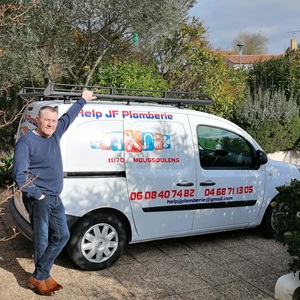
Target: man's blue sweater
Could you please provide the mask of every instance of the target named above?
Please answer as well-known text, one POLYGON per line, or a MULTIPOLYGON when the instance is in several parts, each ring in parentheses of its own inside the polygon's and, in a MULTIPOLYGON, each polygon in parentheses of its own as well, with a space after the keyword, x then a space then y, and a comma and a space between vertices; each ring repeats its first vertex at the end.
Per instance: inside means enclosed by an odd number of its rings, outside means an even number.
POLYGON ((86 104, 86 100, 81 98, 71 106, 69 110, 64 115, 59 118, 57 128, 50 138, 45 138, 38 135, 31 131, 20 138, 16 145, 14 154, 13 173, 14 179, 18 187, 22 189, 23 194, 30 198, 39 199, 44 194, 53 195, 57 196, 61 193, 63 186, 63 169, 62 158, 60 148, 60 139, 69 126, 75 119, 84 105, 86 104))

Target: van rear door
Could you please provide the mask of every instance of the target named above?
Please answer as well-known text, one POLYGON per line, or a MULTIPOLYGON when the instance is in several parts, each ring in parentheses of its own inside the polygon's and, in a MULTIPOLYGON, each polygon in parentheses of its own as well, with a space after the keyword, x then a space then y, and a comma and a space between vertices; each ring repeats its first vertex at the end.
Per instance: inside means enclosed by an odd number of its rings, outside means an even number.
POLYGON ((126 116, 124 116, 124 141, 125 163, 129 197, 135 225, 138 235, 145 237, 151 237, 170 236, 190 231, 192 227, 195 210, 187 210, 185 205, 184 199, 193 198, 195 194, 196 183, 195 160, 190 129, 188 125, 188 117, 184 114, 179 114, 160 112, 162 113, 132 111, 126 116))

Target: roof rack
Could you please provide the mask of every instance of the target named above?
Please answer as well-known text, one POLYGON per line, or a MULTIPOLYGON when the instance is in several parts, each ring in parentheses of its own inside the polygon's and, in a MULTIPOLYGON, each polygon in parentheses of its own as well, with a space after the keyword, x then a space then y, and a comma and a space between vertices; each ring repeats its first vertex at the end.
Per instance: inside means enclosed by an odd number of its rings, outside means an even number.
POLYGON ((212 99, 203 93, 189 92, 166 91, 154 90, 147 90, 110 87, 87 86, 51 83, 45 88, 24 87, 19 91, 18 95, 26 98, 35 97, 39 97, 40 101, 52 99, 56 99, 57 100, 62 99, 69 104, 71 99, 76 99, 80 98, 83 90, 85 89, 94 90, 94 95, 98 99, 116 101, 126 101, 128 105, 131 102, 144 102, 146 103, 153 102, 161 104, 170 104, 177 105, 179 109, 186 105, 202 106, 212 104, 212 99))

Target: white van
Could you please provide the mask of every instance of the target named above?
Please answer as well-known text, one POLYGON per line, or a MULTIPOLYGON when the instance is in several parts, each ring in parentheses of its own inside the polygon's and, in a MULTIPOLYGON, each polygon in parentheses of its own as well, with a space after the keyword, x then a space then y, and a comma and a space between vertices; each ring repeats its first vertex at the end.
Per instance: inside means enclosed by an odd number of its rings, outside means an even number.
MULTIPOLYGON (((294 179, 300 179, 300 173, 297 167, 287 163, 274 161, 268 158, 256 141, 238 126, 224 119, 210 114, 183 108, 186 104, 201 105, 210 103, 210 100, 197 100, 198 94, 191 93, 177 94, 176 100, 172 94, 153 92, 160 97, 137 96, 137 91, 110 89, 106 94, 102 94, 104 88, 89 87, 95 89, 95 96, 106 101, 96 101, 86 104, 61 140, 61 146, 64 168, 64 188, 62 194, 71 235, 66 249, 76 265, 85 270, 96 270, 108 267, 118 260, 127 244, 170 238, 203 234, 261 226, 267 235, 273 235, 271 202, 275 199, 277 192, 276 187, 287 183, 294 179), (124 95, 126 93, 136 93, 132 96, 124 95), (191 99, 180 99, 184 96, 191 99)), ((42 101, 31 102, 25 109, 20 121, 17 138, 35 128, 37 115, 40 107, 47 105, 56 106, 61 116, 70 107, 70 103, 80 96, 82 87, 51 84, 45 89, 33 91, 26 87, 19 93, 24 97, 43 97, 42 101)), ((11 203, 11 212, 20 231, 29 238, 33 237, 27 213, 20 197, 15 197, 11 203)))

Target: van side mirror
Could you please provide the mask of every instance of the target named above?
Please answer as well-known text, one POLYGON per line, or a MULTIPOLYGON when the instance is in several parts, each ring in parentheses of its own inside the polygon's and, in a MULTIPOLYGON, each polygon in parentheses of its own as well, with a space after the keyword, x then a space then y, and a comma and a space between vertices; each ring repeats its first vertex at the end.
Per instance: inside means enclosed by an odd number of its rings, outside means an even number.
POLYGON ((258 150, 256 151, 255 162, 255 168, 258 169, 259 169, 260 166, 266 164, 268 161, 267 155, 264 151, 260 150, 258 150))

